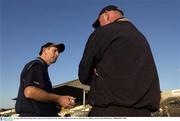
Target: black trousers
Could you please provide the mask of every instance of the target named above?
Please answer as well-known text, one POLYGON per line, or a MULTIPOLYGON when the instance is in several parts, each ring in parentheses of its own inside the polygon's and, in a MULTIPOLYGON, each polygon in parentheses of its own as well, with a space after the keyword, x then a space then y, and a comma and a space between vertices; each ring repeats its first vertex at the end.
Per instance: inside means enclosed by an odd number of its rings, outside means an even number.
POLYGON ((145 109, 137 109, 124 107, 114 106, 102 107, 98 107, 94 106, 94 108, 93 106, 89 114, 89 117, 149 117, 151 116, 151 112, 149 110, 145 109))
POLYGON ((19 117, 60 117, 56 114, 50 115, 49 116, 47 112, 47 115, 39 115, 32 113, 20 113, 19 117))
POLYGON ((19 117, 35 117, 38 116, 32 113, 21 113, 20 112, 19 117))

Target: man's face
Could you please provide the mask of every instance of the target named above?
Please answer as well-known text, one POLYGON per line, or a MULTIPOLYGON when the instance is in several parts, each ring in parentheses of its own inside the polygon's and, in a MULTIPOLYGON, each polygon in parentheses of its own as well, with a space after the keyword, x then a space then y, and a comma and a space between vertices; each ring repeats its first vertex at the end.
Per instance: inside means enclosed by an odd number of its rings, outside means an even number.
POLYGON ((58 48, 54 47, 47 47, 49 48, 45 48, 44 53, 45 51, 46 58, 50 64, 55 63, 59 55, 58 48))

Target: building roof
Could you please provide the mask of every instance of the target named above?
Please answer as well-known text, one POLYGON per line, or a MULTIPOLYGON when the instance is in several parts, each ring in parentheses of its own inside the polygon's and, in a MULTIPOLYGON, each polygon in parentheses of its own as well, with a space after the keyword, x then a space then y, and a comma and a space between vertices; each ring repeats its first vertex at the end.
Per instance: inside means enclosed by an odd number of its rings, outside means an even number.
POLYGON ((82 89, 89 91, 90 90, 90 86, 82 84, 78 79, 70 81, 64 83, 53 86, 53 89, 60 88, 58 87, 68 86, 77 88, 82 89))

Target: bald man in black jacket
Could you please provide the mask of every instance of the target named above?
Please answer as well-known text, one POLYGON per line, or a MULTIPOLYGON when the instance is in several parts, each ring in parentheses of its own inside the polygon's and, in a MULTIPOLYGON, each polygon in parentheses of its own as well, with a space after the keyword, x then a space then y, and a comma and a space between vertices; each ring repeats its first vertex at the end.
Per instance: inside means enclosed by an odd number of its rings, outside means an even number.
POLYGON ((157 111, 159 109, 160 95, 160 91, 159 80, 154 60, 148 43, 146 39, 141 32, 139 32, 135 26, 127 19, 123 15, 123 11, 119 9, 115 6, 110 5, 102 9, 97 20, 93 25, 96 30, 91 34, 86 45, 82 59, 79 66, 79 79, 83 84, 87 84, 91 86, 90 91, 89 103, 93 106, 92 110, 90 112, 89 116, 151 116, 151 112, 157 111))

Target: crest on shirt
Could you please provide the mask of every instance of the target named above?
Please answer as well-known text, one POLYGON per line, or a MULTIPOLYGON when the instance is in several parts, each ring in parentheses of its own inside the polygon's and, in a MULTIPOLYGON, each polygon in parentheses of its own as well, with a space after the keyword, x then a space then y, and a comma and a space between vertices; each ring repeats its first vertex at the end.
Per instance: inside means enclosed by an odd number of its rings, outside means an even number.
POLYGON ((33 81, 34 84, 39 85, 40 83, 36 81, 33 81))

